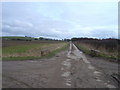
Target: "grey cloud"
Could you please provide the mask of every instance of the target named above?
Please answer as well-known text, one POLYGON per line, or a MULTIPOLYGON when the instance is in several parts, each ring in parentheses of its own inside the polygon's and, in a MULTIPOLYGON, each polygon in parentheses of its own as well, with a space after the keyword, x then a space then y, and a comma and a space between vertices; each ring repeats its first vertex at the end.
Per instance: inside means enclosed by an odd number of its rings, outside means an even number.
POLYGON ((3 35, 25 35, 37 37, 41 36, 50 37, 59 38, 63 39, 64 38, 81 37, 87 36, 88 37, 96 37, 100 38, 105 37, 117 37, 117 28, 113 26, 116 25, 117 25, 117 10, 115 6, 115 4, 109 3, 102 3, 98 4, 92 3, 56 3, 37 3, 26 3, 22 2, 24 3, 4 3, 3 6, 3 13, 2 11, 3 16, 2 18, 3 20, 2 25, 2 29, 3 35))
MULTIPOLYGON (((82 26, 78 25, 77 24, 74 28, 74 32, 71 34, 75 36, 74 37, 76 36, 77 37, 90 37, 103 38, 108 38, 110 37, 114 38, 118 38, 118 27, 116 25, 110 26, 101 26, 87 27, 82 26)), ((71 32, 73 31, 72 29, 71 32)))
POLYGON ((61 14, 61 18, 65 19, 69 21, 75 22, 81 25, 88 26, 104 25, 117 25, 117 20, 118 20, 117 16, 118 14, 117 3, 98 3, 92 2, 94 3, 78 3, 77 5, 73 3, 71 5, 72 8, 68 8, 68 10, 67 10, 62 13, 61 14))
POLYGON ((33 18, 33 20, 31 22, 18 20, 17 19, 15 20, 9 21, 5 21, 4 19, 2 28, 3 34, 3 35, 7 33, 9 34, 16 35, 22 35, 20 34, 24 35, 28 35, 37 37, 40 36, 54 37, 59 38, 63 38, 69 34, 65 33, 71 28, 72 28, 71 24, 66 22, 53 20, 51 19, 44 19, 40 21, 37 21, 37 23, 35 22, 36 20, 36 18, 33 18))

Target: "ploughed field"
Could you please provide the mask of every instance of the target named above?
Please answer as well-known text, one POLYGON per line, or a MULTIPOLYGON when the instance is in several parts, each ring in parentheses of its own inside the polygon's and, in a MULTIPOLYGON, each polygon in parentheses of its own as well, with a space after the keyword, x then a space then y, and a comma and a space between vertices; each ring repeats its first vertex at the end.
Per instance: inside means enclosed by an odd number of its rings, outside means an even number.
POLYGON ((3 40, 2 43, 2 56, 3 60, 20 60, 31 59, 35 59, 39 58, 48 57, 53 55, 57 52, 66 48, 68 44, 66 42, 60 41, 51 41, 39 40, 27 41, 11 40, 3 40))

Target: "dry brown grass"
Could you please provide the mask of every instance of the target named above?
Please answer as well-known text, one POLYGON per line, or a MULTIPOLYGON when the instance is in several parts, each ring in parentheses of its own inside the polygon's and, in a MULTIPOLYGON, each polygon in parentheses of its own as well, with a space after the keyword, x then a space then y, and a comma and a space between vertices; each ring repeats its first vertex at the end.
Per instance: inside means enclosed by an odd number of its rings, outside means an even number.
POLYGON ((90 44, 82 43, 77 43, 78 45, 85 49, 87 49, 85 50, 89 52, 91 49, 98 50, 100 51, 100 54, 104 54, 104 55, 113 57, 117 58, 118 52, 117 50, 111 51, 107 49, 103 46, 99 46, 99 48, 97 48, 97 47, 90 44))

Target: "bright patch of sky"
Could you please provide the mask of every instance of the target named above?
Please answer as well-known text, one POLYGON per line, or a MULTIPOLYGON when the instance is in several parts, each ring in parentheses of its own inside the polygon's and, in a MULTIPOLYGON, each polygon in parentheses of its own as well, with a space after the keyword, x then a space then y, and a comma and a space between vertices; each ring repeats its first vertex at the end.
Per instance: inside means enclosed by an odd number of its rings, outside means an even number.
POLYGON ((117 38, 118 36, 118 3, 116 2, 6 2, 2 3, 2 35, 5 36, 23 36, 42 37, 40 36, 46 37, 60 39, 76 37, 87 37, 106 38, 117 38))

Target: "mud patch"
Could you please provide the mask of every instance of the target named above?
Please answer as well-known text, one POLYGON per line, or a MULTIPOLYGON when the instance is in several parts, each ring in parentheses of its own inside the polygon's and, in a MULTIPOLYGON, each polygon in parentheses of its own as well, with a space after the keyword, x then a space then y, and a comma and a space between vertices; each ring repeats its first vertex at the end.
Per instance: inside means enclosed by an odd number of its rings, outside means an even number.
POLYGON ((70 72, 65 72, 61 75, 64 77, 69 77, 70 76, 70 72))

